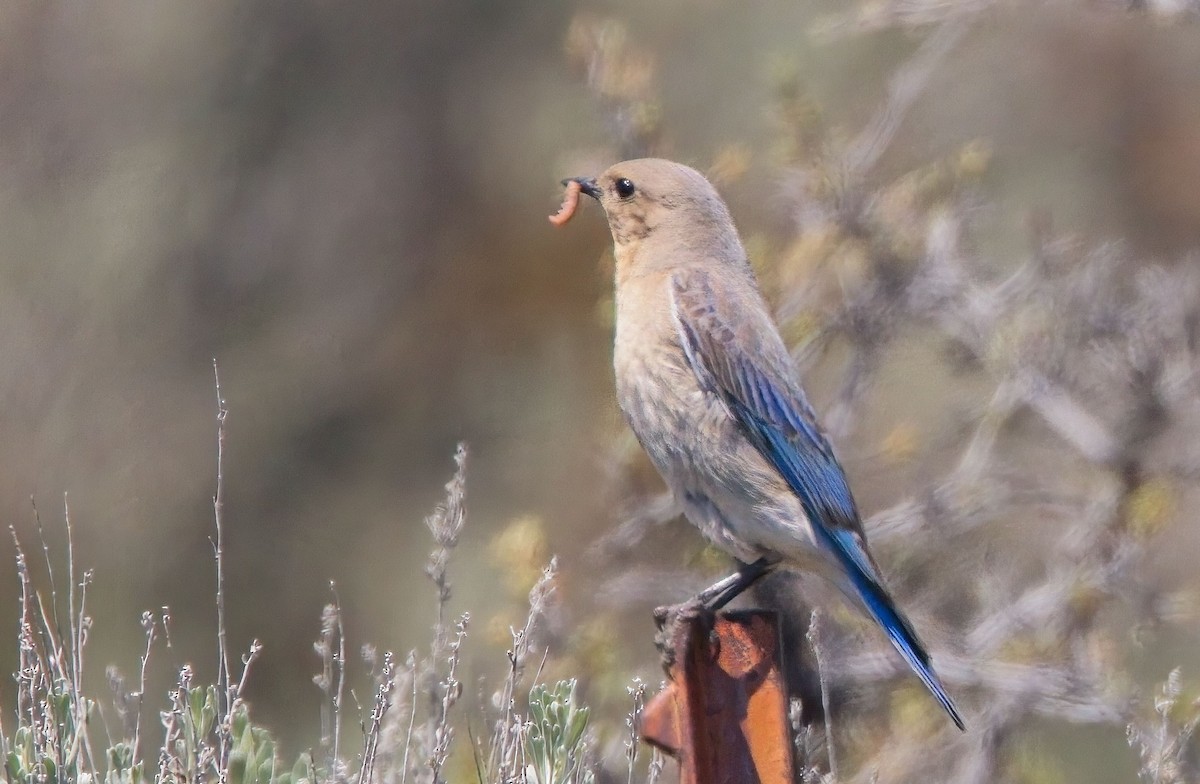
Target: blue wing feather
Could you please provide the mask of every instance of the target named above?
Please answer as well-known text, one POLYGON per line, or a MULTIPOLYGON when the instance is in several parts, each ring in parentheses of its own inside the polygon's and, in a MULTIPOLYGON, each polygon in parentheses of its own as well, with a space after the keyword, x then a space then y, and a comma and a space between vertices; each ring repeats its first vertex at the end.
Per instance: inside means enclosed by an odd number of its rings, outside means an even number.
POLYGON ((865 547, 859 515, 843 469, 817 425, 811 408, 796 385, 758 364, 737 345, 735 333, 715 314, 711 290, 698 299, 673 279, 672 303, 684 353, 702 386, 717 394, 752 444, 779 473, 799 499, 820 544, 834 556, 872 617, 878 622, 902 657, 961 729, 965 729, 962 718, 933 671, 929 657, 917 635, 889 596, 865 547))

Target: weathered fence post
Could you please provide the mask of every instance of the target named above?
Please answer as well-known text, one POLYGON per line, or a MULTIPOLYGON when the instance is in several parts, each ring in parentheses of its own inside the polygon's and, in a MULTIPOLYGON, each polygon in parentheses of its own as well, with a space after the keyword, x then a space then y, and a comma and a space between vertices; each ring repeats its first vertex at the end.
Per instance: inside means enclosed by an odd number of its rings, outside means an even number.
POLYGON ((791 784, 793 780, 792 742, 788 719, 788 694, 783 675, 778 614, 764 611, 747 611, 718 614, 710 636, 703 621, 692 620, 680 637, 668 686, 648 702, 642 714, 641 731, 643 738, 679 760, 681 784, 791 784))

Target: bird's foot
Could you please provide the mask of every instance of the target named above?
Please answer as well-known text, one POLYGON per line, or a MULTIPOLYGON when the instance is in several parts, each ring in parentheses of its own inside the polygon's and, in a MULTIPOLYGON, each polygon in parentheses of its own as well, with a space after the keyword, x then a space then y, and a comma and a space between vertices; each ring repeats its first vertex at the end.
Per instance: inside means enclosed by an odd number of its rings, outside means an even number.
POLYGON ((653 615, 658 630, 655 639, 655 645, 660 654, 662 666, 669 676, 675 663, 677 652, 681 651, 688 638, 689 629, 694 622, 699 625, 699 631, 705 635, 711 634, 715 621, 715 613, 699 596, 679 604, 660 606, 654 610, 653 615))

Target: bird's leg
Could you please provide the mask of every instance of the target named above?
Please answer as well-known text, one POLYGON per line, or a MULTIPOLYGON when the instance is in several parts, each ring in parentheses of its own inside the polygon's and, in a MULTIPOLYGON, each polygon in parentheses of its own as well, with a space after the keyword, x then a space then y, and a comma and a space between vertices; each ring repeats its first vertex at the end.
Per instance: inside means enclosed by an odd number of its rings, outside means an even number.
POLYGON ((763 557, 750 564, 742 565, 735 573, 724 578, 681 604, 661 606, 653 611, 658 632, 654 641, 661 655, 664 669, 669 670, 682 643, 689 624, 694 621, 702 622, 705 631, 710 633, 715 619, 715 613, 772 570, 774 565, 763 557))
POLYGON ((703 591, 694 598, 699 602, 710 612, 714 612, 722 608, 772 570, 774 564, 764 557, 757 560, 752 563, 743 565, 733 574, 719 581, 703 591))

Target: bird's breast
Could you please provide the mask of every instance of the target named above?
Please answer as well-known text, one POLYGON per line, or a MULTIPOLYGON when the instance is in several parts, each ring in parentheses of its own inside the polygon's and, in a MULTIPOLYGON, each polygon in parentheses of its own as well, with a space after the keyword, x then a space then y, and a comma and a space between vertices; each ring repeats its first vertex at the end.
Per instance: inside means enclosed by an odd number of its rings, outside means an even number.
POLYGON ((618 341, 614 355, 614 365, 618 403, 628 423, 661 470, 673 458, 678 458, 685 432, 695 426, 700 413, 707 405, 706 396, 686 365, 683 353, 673 341, 665 339, 660 342, 642 341, 618 341))
POLYGON ((627 422, 664 478, 677 489, 703 483, 726 470, 748 446, 723 403, 714 393, 701 387, 676 337, 672 335, 657 341, 631 341, 622 346, 620 340, 614 357, 618 402, 627 422))
POLYGON ((694 469, 698 458, 712 450, 734 425, 724 406, 715 394, 702 388, 686 357, 668 300, 668 279, 664 276, 647 276, 618 286, 616 336, 614 348, 614 364, 618 402, 627 422, 660 471, 668 480, 679 479, 694 469))

